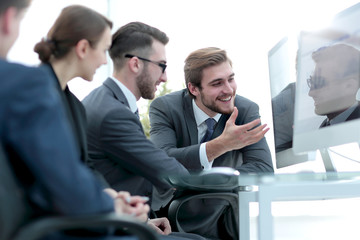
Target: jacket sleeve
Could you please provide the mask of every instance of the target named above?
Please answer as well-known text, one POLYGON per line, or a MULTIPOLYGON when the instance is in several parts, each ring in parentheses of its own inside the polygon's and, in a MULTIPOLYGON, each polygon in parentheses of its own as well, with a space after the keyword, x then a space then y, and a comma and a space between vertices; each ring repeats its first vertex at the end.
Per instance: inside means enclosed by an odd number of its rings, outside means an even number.
POLYGON ((178 162, 174 158, 170 157, 162 150, 156 147, 150 140, 146 138, 138 118, 130 110, 125 107, 120 108, 116 107, 108 112, 102 121, 100 129, 101 129, 100 135, 101 149, 109 156, 111 160, 116 162, 125 169, 129 171, 134 172, 138 175, 142 176, 147 179, 160 189, 167 189, 171 187, 164 181, 165 174, 186 174, 187 170, 178 162))
MULTIPOLYGON (((236 150, 242 152, 243 164, 237 169, 241 172, 248 173, 274 172, 273 167, 271 155, 267 142, 265 137, 258 142, 238 150, 236 150)), ((257 104, 248 100, 246 105, 245 103, 237 106, 239 110, 238 119, 236 120, 236 124, 245 124, 250 122, 260 117, 259 112, 259 108, 257 104)))
POLYGON ((37 69, 23 68, 17 70, 16 76, 9 76, 13 82, 19 82, 15 90, 10 87, 6 90, 12 93, 8 100, 6 112, 7 116, 4 124, 6 129, 3 136, 7 150, 17 155, 29 170, 36 180, 34 186, 29 193, 33 201, 46 210, 66 215, 83 214, 88 214, 113 211, 113 200, 103 192, 101 185, 94 177, 87 167, 80 162, 79 155, 76 148, 74 137, 65 116, 64 108, 61 104, 59 96, 46 72, 37 69))

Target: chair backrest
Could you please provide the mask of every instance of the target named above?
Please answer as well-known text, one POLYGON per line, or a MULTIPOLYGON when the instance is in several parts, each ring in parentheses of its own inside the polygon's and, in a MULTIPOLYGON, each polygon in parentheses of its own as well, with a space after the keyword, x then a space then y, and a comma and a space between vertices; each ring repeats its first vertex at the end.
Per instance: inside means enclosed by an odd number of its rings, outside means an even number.
POLYGON ((30 208, 28 204, 25 196, 22 189, 19 184, 13 171, 10 163, 5 153, 3 144, 0 142, 0 239, 5 240, 9 240, 14 233, 26 222, 30 215, 30 208))

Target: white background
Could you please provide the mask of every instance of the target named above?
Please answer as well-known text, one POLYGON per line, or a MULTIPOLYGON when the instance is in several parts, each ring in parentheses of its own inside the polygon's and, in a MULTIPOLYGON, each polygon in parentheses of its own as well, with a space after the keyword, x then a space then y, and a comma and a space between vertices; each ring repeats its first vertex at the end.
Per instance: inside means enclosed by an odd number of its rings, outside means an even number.
MULTIPOLYGON (((138 0, 134 1, 122 0, 33 0, 32 5, 22 23, 19 39, 9 54, 9 59, 26 64, 35 65, 39 63, 37 56, 33 51, 33 46, 45 36, 59 14, 62 8, 71 4, 81 4, 92 8, 109 17, 114 23, 113 32, 119 27, 131 21, 141 21, 158 28, 167 33, 170 39, 167 49, 168 66, 167 71, 169 87, 174 90, 181 89, 184 85, 183 70, 184 60, 189 53, 199 48, 214 46, 226 49, 233 62, 233 66, 238 87, 238 93, 254 101, 259 104, 262 122, 268 124, 272 129, 272 124, 267 53, 281 38, 287 35, 295 36, 299 30, 319 28, 330 20, 332 15, 358 2, 354 0, 263 0, 253 1, 231 0, 184 0, 180 1, 158 0, 138 0)), ((99 68, 92 83, 77 79, 70 82, 70 87, 80 100, 94 88, 102 83, 111 72, 111 62, 109 58, 109 65, 99 68)), ((273 134, 271 130, 267 135, 267 140, 273 153, 273 134)))

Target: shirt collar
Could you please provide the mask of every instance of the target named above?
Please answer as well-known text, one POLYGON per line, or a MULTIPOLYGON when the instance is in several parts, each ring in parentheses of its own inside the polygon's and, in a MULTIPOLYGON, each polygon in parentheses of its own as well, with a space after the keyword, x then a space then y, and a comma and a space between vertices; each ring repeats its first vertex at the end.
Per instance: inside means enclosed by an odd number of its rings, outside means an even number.
MULTIPOLYGON (((196 104, 194 99, 192 99, 192 103, 194 114, 195 120, 198 127, 207 119, 211 117, 209 116, 199 108, 196 104)), ((219 112, 217 115, 212 118, 215 119, 216 122, 218 122, 221 116, 221 115, 219 112)))
POLYGON ((125 96, 126 100, 127 99, 130 109, 134 114, 138 108, 136 102, 137 102, 136 99, 135 95, 123 84, 117 79, 113 77, 110 77, 119 87, 125 96))

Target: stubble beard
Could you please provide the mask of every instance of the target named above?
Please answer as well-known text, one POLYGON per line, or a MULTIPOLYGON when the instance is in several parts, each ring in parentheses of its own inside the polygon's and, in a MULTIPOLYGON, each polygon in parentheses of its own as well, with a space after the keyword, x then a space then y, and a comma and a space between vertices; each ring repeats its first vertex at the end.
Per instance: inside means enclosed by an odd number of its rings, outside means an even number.
POLYGON ((231 101, 233 102, 233 105, 231 109, 227 110, 223 110, 219 107, 217 105, 215 101, 213 101, 207 102, 202 93, 201 96, 201 100, 203 105, 212 111, 217 113, 224 114, 231 114, 233 112, 234 108, 234 102, 235 96, 233 93, 231 101))
POLYGON ((139 76, 136 78, 137 86, 143 99, 147 99, 149 100, 154 99, 155 95, 155 88, 152 82, 151 76, 148 74, 147 69, 144 69, 143 73, 139 76))

